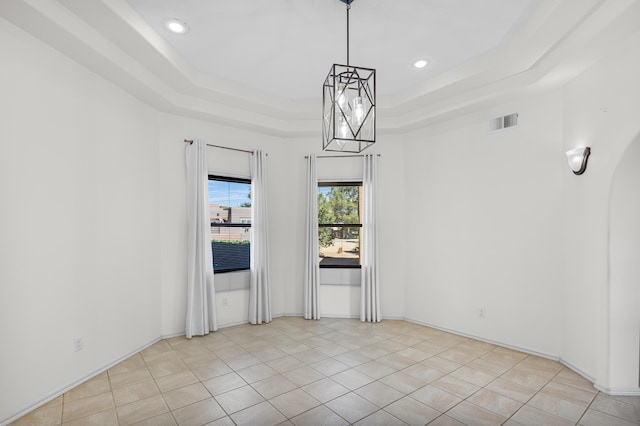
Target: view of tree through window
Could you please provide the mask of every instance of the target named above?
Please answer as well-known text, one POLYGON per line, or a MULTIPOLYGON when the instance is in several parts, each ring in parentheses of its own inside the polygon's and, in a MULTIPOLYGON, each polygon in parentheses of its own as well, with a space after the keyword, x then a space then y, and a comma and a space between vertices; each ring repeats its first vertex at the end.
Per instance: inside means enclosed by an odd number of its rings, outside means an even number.
POLYGON ((360 267, 360 235, 361 227, 360 208, 362 187, 360 183, 320 183, 318 187, 318 214, 320 267, 360 267))
POLYGON ((209 176, 208 187, 209 208, 210 210, 211 242, 213 258, 213 268, 216 273, 250 269, 251 190, 251 180, 213 176, 209 176))

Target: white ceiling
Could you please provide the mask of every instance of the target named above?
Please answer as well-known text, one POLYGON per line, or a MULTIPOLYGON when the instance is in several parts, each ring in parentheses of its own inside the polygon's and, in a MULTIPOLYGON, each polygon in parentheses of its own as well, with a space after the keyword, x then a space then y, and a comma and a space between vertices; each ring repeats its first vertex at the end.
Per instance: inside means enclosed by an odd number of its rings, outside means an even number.
MULTIPOLYGON (((321 87, 330 65, 346 61, 346 6, 338 0, 0 0, 0 18, 8 21, 161 112, 165 112, 284 138, 321 137, 321 87), (187 21, 192 30, 185 36, 169 34, 162 25, 169 16, 187 21)), ((354 0, 351 11, 351 65, 377 68, 377 134, 400 134, 456 118, 471 117, 525 95, 560 87, 614 50, 624 49, 625 43, 640 34, 640 0, 354 0), (422 72, 412 69, 409 62, 425 55, 434 63, 422 72)), ((500 116, 514 111, 491 111, 500 116)))
MULTIPOLYGON (((162 37, 194 68, 206 74, 241 84, 289 99, 320 99, 322 83, 332 63, 346 63, 346 5, 338 0, 126 0, 161 37, 162 37), (164 26, 167 18, 177 18, 188 23, 190 30, 186 35, 173 34, 164 26)), ((350 64, 377 69, 377 90, 382 96, 398 93, 469 60, 499 45, 529 18, 539 0, 354 0, 350 14, 350 64), (416 70, 410 65, 414 59, 428 57, 433 63, 423 70, 416 70)))

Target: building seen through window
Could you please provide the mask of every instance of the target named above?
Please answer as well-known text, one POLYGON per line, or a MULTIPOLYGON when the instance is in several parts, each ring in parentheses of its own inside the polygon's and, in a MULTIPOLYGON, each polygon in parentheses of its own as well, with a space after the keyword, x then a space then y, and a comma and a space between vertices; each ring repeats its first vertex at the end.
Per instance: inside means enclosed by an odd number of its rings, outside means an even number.
POLYGON ((208 189, 211 235, 211 243, 213 258, 213 267, 215 273, 227 272, 250 269, 251 212, 251 180, 214 176, 209 176, 208 189))

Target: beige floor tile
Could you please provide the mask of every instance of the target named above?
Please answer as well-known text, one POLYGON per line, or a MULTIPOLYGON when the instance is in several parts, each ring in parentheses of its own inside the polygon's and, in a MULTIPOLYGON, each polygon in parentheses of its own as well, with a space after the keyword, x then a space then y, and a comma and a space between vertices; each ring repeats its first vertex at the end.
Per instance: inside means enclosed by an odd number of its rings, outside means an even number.
POLYGON ((527 375, 531 375, 538 376, 544 378, 547 382, 553 378, 558 372, 553 372, 547 369, 547 370, 540 369, 521 363, 512 368, 511 371, 515 371, 523 373, 527 375))
POLYGON ((364 364, 355 367, 355 370, 365 374, 370 377, 376 380, 393 373, 397 370, 380 363, 376 361, 371 361, 364 364))
POLYGON ((413 360, 403 357, 394 353, 395 354, 390 354, 383 357, 377 359, 377 361, 397 371, 404 369, 416 363, 413 360))
POLYGON ((264 401, 264 398, 249 386, 246 386, 218 395, 215 398, 217 401, 228 414, 234 413, 241 410, 264 401))
POLYGON ((160 390, 153 379, 114 390, 113 395, 116 406, 120 406, 156 395, 160 393, 160 390))
POLYGON ((330 345, 326 345, 315 348, 315 349, 321 352, 330 357, 335 357, 335 356, 349 352, 349 349, 341 345, 337 344, 328 344, 330 345))
POLYGON ((639 423, 633 423, 611 415, 607 414, 594 410, 589 409, 584 415, 581 419, 579 423, 580 426, 637 426, 639 423))
POLYGON ((491 362, 482 358, 478 358, 467 364, 467 367, 473 368, 477 370, 482 371, 495 377, 497 377, 509 370, 509 367, 491 362))
POLYGON ((132 371, 146 368, 146 366, 142 357, 140 354, 136 354, 125 360, 116 365, 108 370, 108 375, 111 377, 132 371))
POLYGON ((503 424, 508 418, 477 406, 467 401, 464 401, 447 411, 447 416, 451 417, 465 424, 476 426, 498 426, 503 424))
POLYGON ((263 362, 267 362, 272 361, 276 359, 281 358, 288 355, 283 351, 275 347, 270 347, 270 348, 257 351, 252 351, 251 354, 258 359, 263 362))
POLYGON ((510 381, 521 386, 537 391, 546 385, 549 381, 549 379, 544 377, 520 371, 520 370, 511 369, 499 377, 505 380, 510 381))
POLYGON ((325 403, 349 392, 347 388, 329 378, 323 379, 302 387, 303 390, 308 393, 320 402, 325 403))
POLYGON ((51 426, 60 425, 62 421, 62 414, 63 406, 60 404, 50 406, 43 406, 24 416, 11 424, 13 426, 51 426))
POLYGON ((286 356, 267 362, 267 365, 274 369, 276 371, 280 373, 284 373, 291 370, 305 366, 304 363, 297 359, 291 356, 287 355, 286 356))
POLYGON ((175 410, 202 400, 212 397, 205 387, 200 383, 196 383, 184 387, 173 390, 163 394, 163 396, 170 410, 175 410))
POLYGON ((502 365, 512 367, 524 360, 528 355, 508 349, 499 347, 481 356, 482 359, 502 365))
POLYGON ((295 389, 298 387, 293 383, 281 375, 277 375, 252 384, 252 387, 262 395, 266 399, 270 399, 277 396, 295 389))
POLYGON ((174 417, 179 425, 182 426, 203 425, 226 416, 225 412, 213 398, 210 398, 205 400, 197 402, 191 405, 173 411, 174 417))
POLYGON ((160 394, 152 397, 134 402, 123 406, 117 407, 117 412, 120 424, 123 425, 130 425, 155 416, 168 412, 169 410, 162 396, 160 394))
POLYGON ((62 405, 63 401, 63 395, 60 395, 42 406, 41 408, 62 405))
POLYGON ((178 424, 174 418, 173 414, 169 413, 165 413, 157 416, 146 419, 140 422, 134 423, 134 426, 175 426, 178 424))
POLYGON ((428 367, 436 369, 446 374, 448 374, 456 370, 461 367, 461 364, 442 358, 439 356, 433 356, 421 362, 420 364, 428 367))
POLYGON ((333 400, 325 404, 330 409, 346 420, 350 423, 354 423, 360 420, 378 410, 377 406, 356 394, 354 393, 348 393, 333 400))
POLYGON ((313 349, 308 346, 298 341, 294 341, 293 343, 289 344, 281 345, 277 345, 278 348, 283 351, 290 355, 291 355, 313 349))
POLYGON ((295 353, 290 356, 292 356, 307 365, 316 363, 328 359, 327 355, 323 354, 323 353, 314 349, 310 349, 304 351, 295 353))
POLYGON ((67 402, 76 400, 100 394, 111 391, 110 383, 108 377, 102 377, 89 380, 81 384, 64 394, 64 401, 67 402))
POLYGON ((191 369, 193 373, 200 381, 204 381, 226 374, 230 373, 233 371, 227 364, 220 360, 215 360, 213 362, 195 367, 191 369))
POLYGON ((363 355, 356 353, 351 352, 347 352, 333 357, 336 358, 335 359, 351 367, 355 367, 362 364, 369 362, 371 359, 363 355))
POLYGON ((147 368, 141 368, 143 369, 132 370, 125 373, 119 374, 110 378, 111 387, 113 390, 152 379, 153 378, 151 374, 147 368))
POLYGON ((528 388, 522 386, 512 382, 499 378, 487 385, 485 388, 507 397, 523 403, 526 403, 536 392, 535 390, 528 388))
POLYGON ((563 365, 556 361, 540 357, 534 355, 530 355, 517 366, 529 367, 535 370, 547 372, 553 374, 554 376, 558 373, 564 368, 563 365))
POLYGON ((640 424, 640 406, 619 400, 600 393, 597 396, 589 408, 609 415, 614 416, 633 423, 640 424))
POLYGON ((461 398, 434 386, 428 385, 412 393, 410 396, 422 403, 444 413, 462 401, 462 398, 461 398))
POLYGON ((263 402, 238 412, 231 415, 231 417, 237 426, 253 426, 257 425, 266 426, 278 425, 281 424, 287 420, 284 415, 267 402, 263 402))
POLYGON ((541 392, 535 395, 531 400, 527 402, 527 405, 534 407, 556 416, 561 417, 576 423, 587 409, 587 406, 582 405, 541 392))
POLYGON ((466 366, 462 366, 462 367, 455 371, 450 374, 451 376, 465 381, 476 385, 481 387, 485 386, 496 378, 495 376, 489 374, 482 371, 471 368, 466 366))
POLYGON ((583 405, 588 406, 597 395, 597 391, 589 391, 553 381, 551 381, 542 388, 540 392, 564 399, 583 405))
POLYGON ((325 378, 325 376, 321 373, 308 366, 297 368, 283 373, 283 376, 298 386, 303 386, 325 378))
POLYGON ((473 352, 479 355, 483 355, 497 348, 497 346, 492 344, 480 341, 474 340, 469 340, 457 346, 457 348, 468 351, 473 352))
POLYGON ((323 405, 321 405, 297 416, 291 419, 292 423, 297 426, 315 426, 319 425, 334 426, 345 426, 349 424, 345 420, 323 405))
POLYGON ((320 402, 301 389, 296 389, 294 390, 283 394, 269 400, 272 405, 288 418, 291 418, 320 405, 320 402))
POLYGON ((524 404, 494 392, 487 389, 480 389, 480 390, 467 399, 468 401, 476 405, 508 418, 516 412, 524 404))
POLYGON ((382 408, 404 397, 404 393, 386 384, 379 381, 376 381, 360 388, 354 392, 371 402, 382 408))
POLYGON ((68 402, 63 404, 63 422, 65 422, 100 412, 115 408, 113 397, 111 392, 106 392, 101 394, 92 396, 78 400, 68 402))
POLYGON ((569 385, 588 391, 595 391, 593 384, 581 376, 571 370, 567 368, 562 369, 559 373, 551 380, 556 382, 569 385))
POLYGON ((350 367, 343 363, 339 361, 332 358, 329 358, 309 365, 314 369, 318 371, 326 376, 331 376, 346 370, 350 368, 350 367))
POLYGON ((408 394, 420 388, 426 384, 426 382, 417 379, 413 377, 402 372, 397 372, 390 375, 386 376, 379 380, 379 381, 392 387, 404 393, 404 394, 408 394))
POLYGON ((252 383, 274 376, 279 373, 273 369, 265 364, 261 363, 244 369, 239 370, 238 369, 236 373, 244 379, 248 383, 252 383))
POLYGON ((450 417, 445 414, 443 414, 427 425, 431 426, 466 426, 465 424, 460 422, 457 420, 450 417))
POLYGON ((119 424, 116 409, 109 409, 111 410, 104 411, 64 423, 63 426, 118 426, 119 424))
POLYGON ((413 347, 410 347, 403 350, 397 352, 397 354, 403 357, 411 360, 417 363, 426 359, 433 355, 431 355, 413 347))
POLYGON ((332 376, 331 378, 338 383, 346 387, 351 390, 354 390, 359 388, 374 381, 372 378, 354 369, 351 369, 332 376))
POLYGON ((221 418, 208 423, 204 426, 235 426, 235 424, 231 418, 226 416, 226 417, 221 418))
POLYGON ((235 356, 230 359, 225 359, 225 363, 232 369, 237 371, 260 363, 262 362, 260 360, 249 353, 246 353, 241 355, 235 356))
POLYGON ((395 417, 383 410, 380 410, 372 414, 359 421, 354 425, 359 426, 403 426, 408 424, 395 417))
POLYGON ((524 426, 566 426, 575 425, 575 423, 560 417, 548 413, 542 410, 526 405, 517 412, 510 419, 524 426))
POLYGON ((414 348, 419 350, 431 356, 433 356, 445 351, 448 349, 447 347, 438 345, 433 343, 429 341, 426 341, 413 346, 414 348))
POLYGON ((181 387, 195 383, 199 381, 197 377, 190 371, 186 370, 178 373, 172 374, 159 378, 155 380, 157 385, 161 392, 165 392, 181 387))
POLYGON ((183 358, 182 360, 185 364, 191 368, 201 365, 209 363, 219 359, 215 354, 207 350, 207 353, 201 355, 183 358))
POLYGON ((466 364, 479 357, 478 353, 471 352, 466 350, 458 349, 458 347, 454 347, 437 355, 440 357, 456 363, 462 365, 466 364))
POLYGON ((422 364, 415 364, 405 369, 401 370, 401 372, 417 379, 421 381, 426 384, 430 383, 446 374, 434 368, 426 366, 422 364))
POLYGON ((445 376, 431 383, 431 385, 440 389, 446 391, 455 395, 463 399, 468 397, 480 389, 480 387, 462 380, 449 376, 445 376))
POLYGON ((384 410, 399 419, 410 425, 425 425, 438 417, 441 413, 434 409, 425 405, 410 397, 405 397, 385 407, 384 410))
POLYGON ((607 396, 609 397, 619 401, 627 403, 640 407, 640 396, 617 396, 611 395, 613 396, 607 396))

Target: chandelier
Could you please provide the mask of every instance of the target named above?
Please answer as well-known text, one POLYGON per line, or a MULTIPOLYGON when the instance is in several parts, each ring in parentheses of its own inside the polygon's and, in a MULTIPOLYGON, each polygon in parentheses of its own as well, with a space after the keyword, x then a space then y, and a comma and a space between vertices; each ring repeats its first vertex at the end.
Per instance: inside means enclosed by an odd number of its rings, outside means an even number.
POLYGON ((333 64, 323 84, 323 150, 344 152, 359 153, 375 143, 376 124, 375 109, 376 100, 375 69, 351 66, 349 62, 349 13, 353 0, 339 0, 346 4, 347 20, 347 58, 346 65, 333 64))

